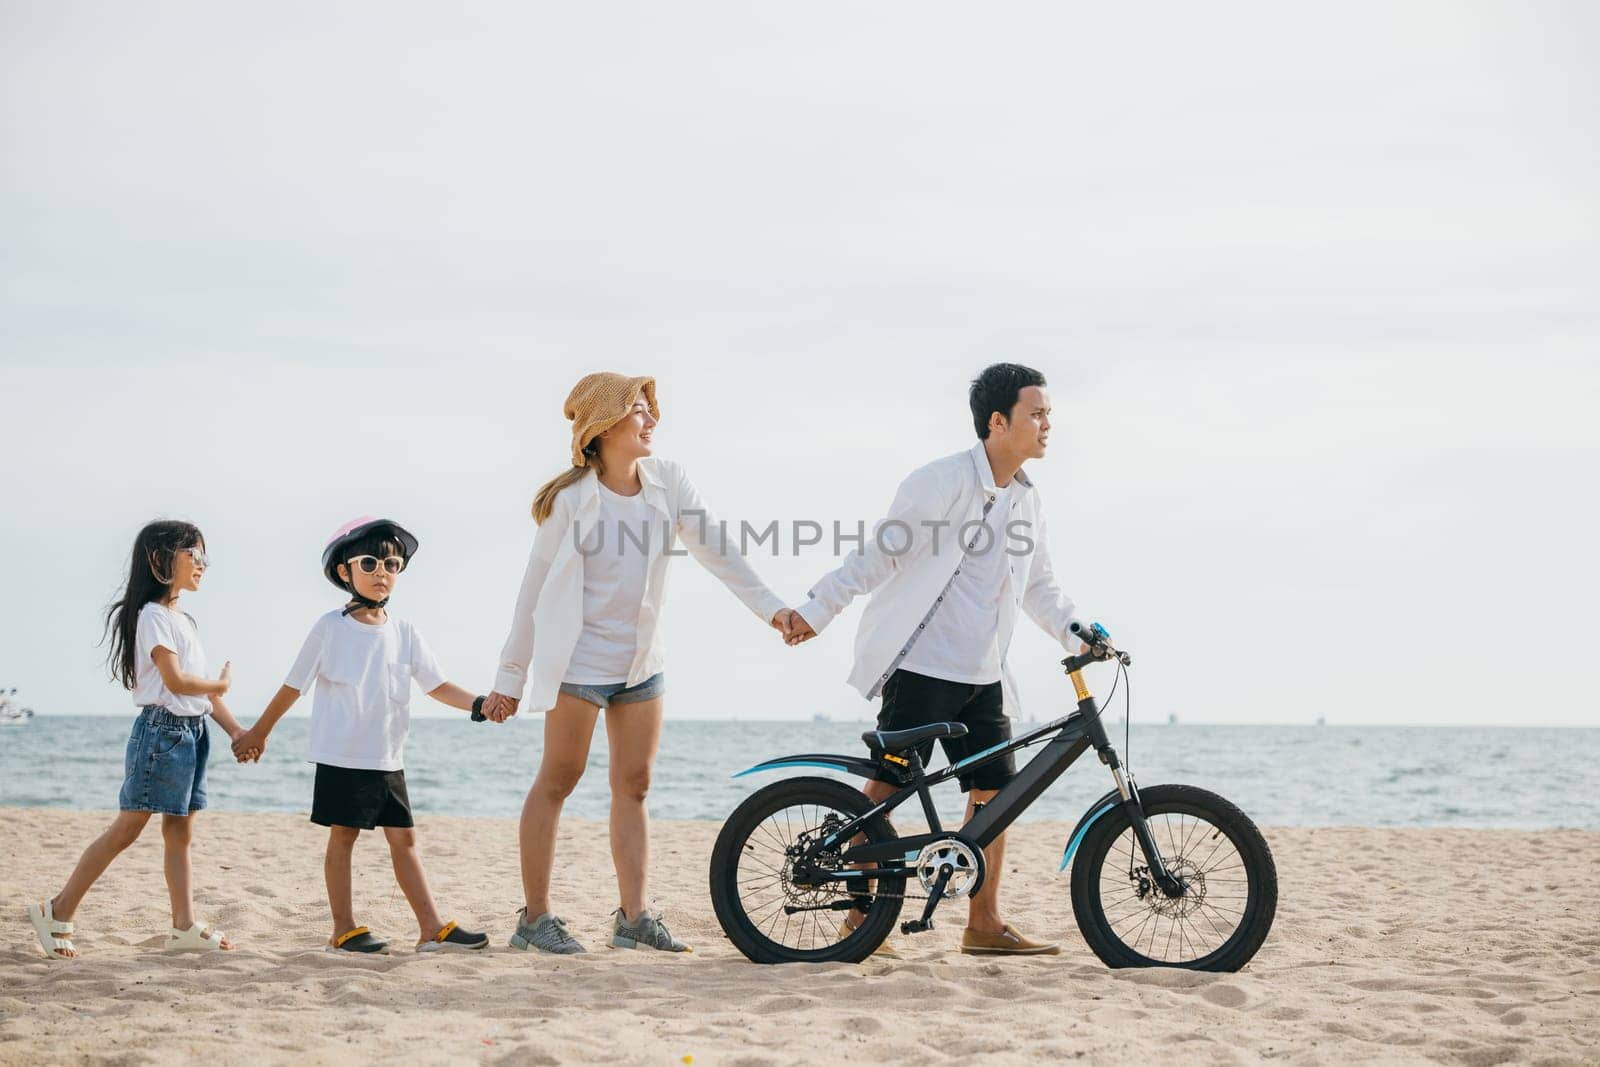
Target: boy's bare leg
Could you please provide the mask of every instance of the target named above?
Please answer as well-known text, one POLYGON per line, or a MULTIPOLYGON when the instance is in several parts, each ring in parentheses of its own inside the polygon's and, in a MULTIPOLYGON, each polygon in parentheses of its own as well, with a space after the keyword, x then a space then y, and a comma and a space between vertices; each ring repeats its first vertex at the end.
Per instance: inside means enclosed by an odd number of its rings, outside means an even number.
POLYGON ((356 927, 353 911, 352 888, 352 864, 353 850, 360 833, 359 829, 353 827, 333 826, 329 828, 329 837, 325 860, 325 879, 333 924, 333 932, 330 943, 356 927))
POLYGON ((445 925, 436 908, 416 846, 415 830, 409 827, 383 827, 389 845, 393 869, 397 880, 418 921, 421 941, 432 940, 445 925))

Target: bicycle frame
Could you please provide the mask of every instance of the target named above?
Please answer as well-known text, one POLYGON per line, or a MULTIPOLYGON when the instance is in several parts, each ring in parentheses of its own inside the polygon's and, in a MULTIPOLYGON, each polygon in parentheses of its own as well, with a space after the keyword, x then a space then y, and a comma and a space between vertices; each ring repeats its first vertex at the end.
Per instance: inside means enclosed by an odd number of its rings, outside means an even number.
POLYGON ((954 837, 981 850, 997 838, 1088 749, 1094 747, 1101 762, 1110 769, 1116 789, 1094 805, 1075 829, 1063 861, 1063 869, 1089 826, 1119 804, 1126 810, 1154 882, 1169 897, 1181 896, 1185 886, 1168 873, 1144 815, 1136 785, 1122 773, 1121 763, 1101 721, 1099 708, 1080 671, 1105 657, 1086 653, 1061 661, 1076 690, 1077 710, 928 776, 914 747, 900 756, 886 754, 883 762, 824 754, 804 754, 760 764, 738 775, 787 766, 823 766, 874 779, 887 766, 902 779, 902 788, 861 815, 832 830, 797 859, 809 882, 870 880, 883 872, 870 869, 817 869, 808 862, 815 853, 856 837, 873 818, 887 815, 914 796, 919 798, 930 829, 928 833, 850 847, 839 856, 842 864, 913 862, 927 845, 954 837), (956 832, 944 830, 930 795, 931 787, 1032 744, 1053 733, 1046 746, 956 832))

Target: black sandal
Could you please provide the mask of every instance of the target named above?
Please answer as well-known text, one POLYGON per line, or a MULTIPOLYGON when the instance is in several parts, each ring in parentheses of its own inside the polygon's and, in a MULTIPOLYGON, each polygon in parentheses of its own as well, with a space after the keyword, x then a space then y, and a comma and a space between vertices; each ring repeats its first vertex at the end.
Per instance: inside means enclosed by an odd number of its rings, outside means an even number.
POLYGON ((450 921, 431 939, 419 942, 415 948, 418 953, 451 950, 481 950, 488 945, 489 939, 487 934, 462 930, 455 921, 450 921))
POLYGON ((325 950, 329 952, 349 952, 365 954, 383 953, 388 949, 388 943, 379 939, 373 935, 368 927, 362 926, 353 929, 337 937, 325 950))

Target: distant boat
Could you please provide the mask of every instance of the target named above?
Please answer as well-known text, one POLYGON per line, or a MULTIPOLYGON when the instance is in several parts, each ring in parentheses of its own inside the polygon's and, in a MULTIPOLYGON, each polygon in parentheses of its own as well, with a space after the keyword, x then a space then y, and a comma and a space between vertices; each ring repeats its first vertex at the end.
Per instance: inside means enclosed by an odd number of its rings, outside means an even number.
POLYGON ((0 692, 0 725, 20 725, 26 723, 33 718, 35 713, 32 708, 18 707, 13 700, 17 689, 13 688, 6 692, 0 692))
POLYGON ((1179 723, 1179 719, 1176 713, 1169 713, 1168 720, 1167 719, 1168 725, 1176 725, 1179 723))
POLYGON ((820 713, 815 713, 812 718, 812 721, 820 723, 831 722, 831 719, 826 714, 820 713))

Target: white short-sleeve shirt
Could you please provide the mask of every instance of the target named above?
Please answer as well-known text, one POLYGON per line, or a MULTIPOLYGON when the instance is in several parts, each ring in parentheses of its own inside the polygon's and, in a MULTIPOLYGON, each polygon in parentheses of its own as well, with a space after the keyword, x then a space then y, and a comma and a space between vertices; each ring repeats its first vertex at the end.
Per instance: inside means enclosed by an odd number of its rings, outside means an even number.
POLYGON ((422 637, 411 624, 392 615, 381 625, 365 624, 335 610, 317 619, 284 683, 302 692, 315 682, 309 761, 341 767, 389 771, 403 769, 412 682, 428 693, 447 681, 422 637))
POLYGON ((194 622, 187 614, 153 601, 144 605, 137 618, 135 642, 135 682, 133 697, 136 706, 161 705, 175 715, 186 717, 204 716, 212 710, 209 697, 205 695, 176 695, 167 688, 152 657, 154 650, 161 646, 176 654, 179 672, 196 677, 207 677, 207 662, 194 622))
POLYGON ((650 539, 662 533, 643 491, 623 497, 597 482, 600 500, 598 529, 580 531, 583 543, 583 627, 565 673, 564 682, 582 685, 625 684, 636 654, 640 610, 647 579, 650 539))

